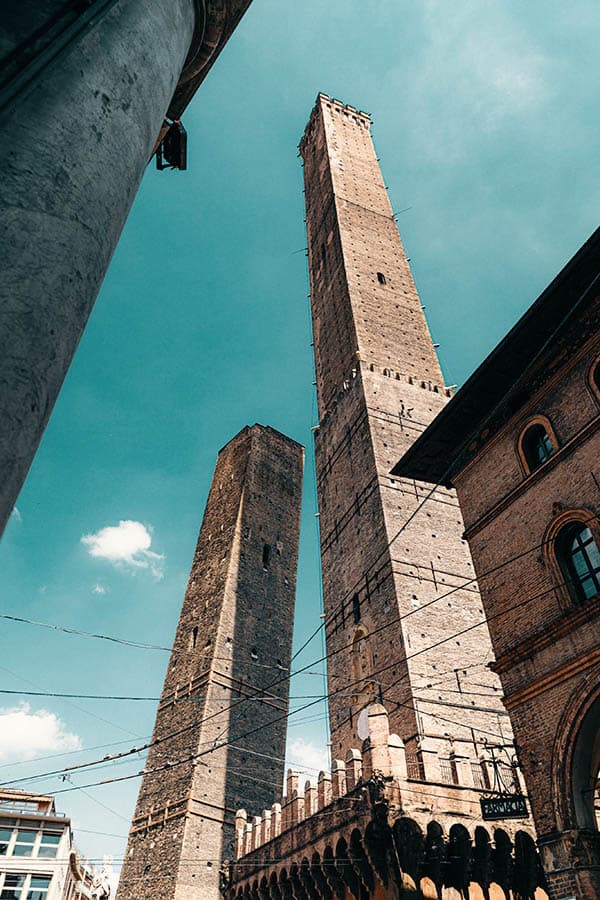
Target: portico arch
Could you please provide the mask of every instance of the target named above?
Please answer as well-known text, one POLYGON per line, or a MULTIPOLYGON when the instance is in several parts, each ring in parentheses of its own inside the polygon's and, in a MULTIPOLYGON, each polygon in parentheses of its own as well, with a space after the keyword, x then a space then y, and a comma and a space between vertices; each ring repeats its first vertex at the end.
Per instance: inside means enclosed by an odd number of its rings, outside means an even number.
POLYGON ((559 830, 574 829, 598 830, 594 807, 594 793, 600 767, 600 666, 596 666, 588 675, 583 685, 578 685, 565 709, 558 731, 553 757, 553 790, 559 830), (590 690, 586 692, 586 686, 591 686, 590 690))

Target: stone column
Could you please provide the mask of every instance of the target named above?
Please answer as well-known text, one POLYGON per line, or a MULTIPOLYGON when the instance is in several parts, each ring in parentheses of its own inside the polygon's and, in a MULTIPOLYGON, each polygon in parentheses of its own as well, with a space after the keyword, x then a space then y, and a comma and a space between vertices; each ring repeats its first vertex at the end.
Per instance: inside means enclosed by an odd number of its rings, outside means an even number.
POLYGON ((0 121, 3 167, 0 189, 2 232, 0 258, 0 535, 26 476, 88 318, 177 85, 194 33, 202 35, 202 5, 191 0, 118 0, 105 8, 39 72, 29 86, 7 102, 0 121))

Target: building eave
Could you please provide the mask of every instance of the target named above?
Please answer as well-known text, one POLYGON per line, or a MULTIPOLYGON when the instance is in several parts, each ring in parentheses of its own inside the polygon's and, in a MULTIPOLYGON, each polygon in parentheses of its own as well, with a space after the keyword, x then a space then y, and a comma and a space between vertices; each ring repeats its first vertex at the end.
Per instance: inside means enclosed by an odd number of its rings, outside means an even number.
POLYGON ((518 407, 520 383, 531 365, 545 349, 550 340, 566 327, 572 316, 595 297, 600 289, 600 227, 582 246, 502 340, 474 372, 455 396, 392 469, 392 474, 452 487, 454 477, 474 455, 468 448, 488 423, 492 414, 510 405, 518 407))
POLYGON ((251 0, 196 0, 198 24, 183 71, 166 115, 171 119, 179 119, 210 70, 250 5, 251 0))

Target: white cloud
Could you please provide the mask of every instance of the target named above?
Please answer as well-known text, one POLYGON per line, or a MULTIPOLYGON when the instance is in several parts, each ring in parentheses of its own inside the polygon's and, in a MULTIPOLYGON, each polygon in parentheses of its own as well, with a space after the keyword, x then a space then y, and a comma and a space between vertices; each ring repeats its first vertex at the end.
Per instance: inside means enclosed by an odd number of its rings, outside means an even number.
POLYGON ((129 567, 135 569, 148 569, 157 578, 162 578, 164 567, 164 556, 155 552, 150 549, 152 541, 151 529, 140 522, 129 520, 121 520, 117 526, 108 526, 101 529, 97 533, 86 534, 81 537, 81 543, 87 547, 89 554, 93 557, 107 560, 115 565, 129 567))
POLYGON ((103 585, 99 583, 96 583, 92 588, 92 593, 100 595, 102 595, 106 594, 108 589, 103 585))
POLYGON ((288 749, 288 760, 286 767, 305 773, 313 777, 320 771, 328 771, 330 767, 327 749, 303 738, 297 738, 289 742, 288 749))
POLYGON ((41 754, 73 751, 81 748, 81 741, 78 735, 67 731, 63 722, 54 713, 41 709, 33 713, 29 704, 23 703, 17 707, 9 708, 0 708, 0 761, 5 762, 29 760, 41 754))

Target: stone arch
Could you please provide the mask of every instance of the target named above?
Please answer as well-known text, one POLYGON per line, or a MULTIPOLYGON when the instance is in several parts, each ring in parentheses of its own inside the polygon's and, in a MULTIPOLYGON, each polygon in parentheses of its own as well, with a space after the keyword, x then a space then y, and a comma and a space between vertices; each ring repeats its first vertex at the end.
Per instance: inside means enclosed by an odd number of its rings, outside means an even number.
POLYGON ((348 850, 349 856, 356 871, 366 891, 371 895, 375 890, 375 878, 364 847, 360 829, 356 828, 351 832, 348 850))
MULTIPOLYGON (((344 837, 341 837, 336 844, 335 857, 335 868, 340 881, 346 887, 348 887, 353 897, 360 900, 361 891, 359 878, 353 867, 348 848, 348 844, 344 837)), ((345 890, 343 895, 345 898, 345 890)))
POLYGON ((407 817, 400 817, 394 822, 392 833, 401 871, 410 877, 416 888, 419 884, 419 876, 422 869, 425 851, 425 840, 422 830, 416 821, 407 817))
POLYGON ((336 860, 334 852, 331 846, 327 845, 324 850, 322 860, 322 866, 327 881, 331 889, 332 896, 338 900, 345 900, 346 892, 345 885, 339 876, 336 866, 336 860))
POLYGON ((557 736, 553 750, 552 767, 552 784, 554 807, 557 812, 557 825, 559 830, 575 828, 598 829, 594 809, 594 790, 600 766, 600 666, 596 666, 588 674, 584 681, 575 687, 567 704, 557 730, 557 736))
POLYGON ((320 895, 325 900, 333 900, 333 893, 326 878, 322 861, 319 853, 316 852, 312 855, 310 867, 310 873, 316 885, 320 895))
POLYGON ((477 826, 475 829, 474 840, 474 845, 472 857, 472 878, 480 887, 485 900, 490 900, 490 887, 492 880, 492 847, 490 834, 484 826, 477 826))
POLYGON ((444 873, 446 866, 446 846, 443 829, 437 821, 434 820, 428 823, 426 832, 424 854, 423 873, 435 886, 440 899, 442 895, 442 888, 444 877, 444 873))
POLYGON ((278 883, 281 896, 281 900, 294 900, 294 894, 292 884, 288 875, 287 870, 284 868, 280 871, 278 883))
POLYGON ((283 900, 283 896, 279 888, 277 872, 273 871, 271 874, 269 881, 269 893, 272 900, 283 900))
POLYGON ((509 900, 511 887, 513 882, 513 860, 512 853, 513 847, 511 839, 507 832, 501 828, 494 829, 494 848, 492 852, 492 882, 496 884, 502 891, 505 898, 509 900))
POLYGON ((523 900, 535 900, 536 890, 539 886, 544 886, 545 880, 541 869, 541 865, 533 838, 526 832, 520 830, 515 833, 514 850, 514 868, 513 889, 515 894, 523 900))
POLYGON ((462 897, 468 900, 470 877, 472 840, 468 830, 463 824, 455 823, 450 827, 447 854, 447 869, 444 881, 445 885, 456 889, 462 897))

